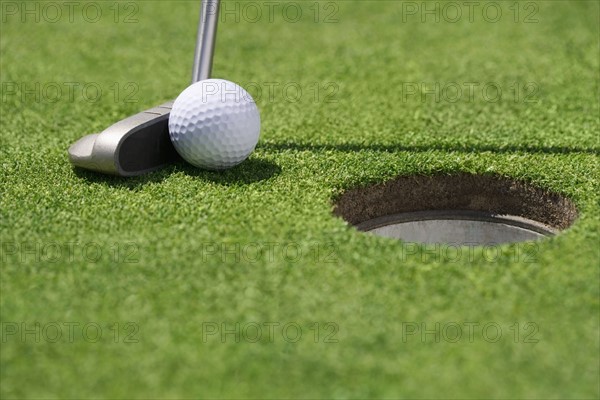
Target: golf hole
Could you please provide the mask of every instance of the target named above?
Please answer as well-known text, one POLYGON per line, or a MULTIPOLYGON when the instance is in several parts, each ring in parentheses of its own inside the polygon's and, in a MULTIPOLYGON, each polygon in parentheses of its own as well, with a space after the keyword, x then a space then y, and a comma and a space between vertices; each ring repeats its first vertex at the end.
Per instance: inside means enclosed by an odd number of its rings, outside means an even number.
POLYGON ((577 219, 577 209, 569 199, 527 183, 498 176, 490 176, 461 174, 448 176, 410 176, 400 177, 384 183, 345 191, 335 202, 334 214, 344 219, 361 231, 385 237, 399 239, 403 241, 427 244, 484 245, 512 243, 538 240, 552 236, 569 227, 577 219))

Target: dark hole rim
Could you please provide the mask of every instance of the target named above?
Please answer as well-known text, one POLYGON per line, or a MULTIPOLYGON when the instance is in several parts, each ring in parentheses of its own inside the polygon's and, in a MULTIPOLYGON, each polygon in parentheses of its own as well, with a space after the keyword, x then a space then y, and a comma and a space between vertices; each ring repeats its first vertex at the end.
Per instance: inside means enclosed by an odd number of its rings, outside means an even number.
POLYGON ((354 226, 360 231, 366 232, 381 227, 407 222, 430 220, 462 220, 496 222, 528 229, 546 236, 553 236, 572 225, 578 219, 578 211, 574 203, 566 197, 523 181, 495 175, 453 174, 451 175, 423 175, 401 176, 382 183, 347 190, 335 199, 333 213, 354 226))

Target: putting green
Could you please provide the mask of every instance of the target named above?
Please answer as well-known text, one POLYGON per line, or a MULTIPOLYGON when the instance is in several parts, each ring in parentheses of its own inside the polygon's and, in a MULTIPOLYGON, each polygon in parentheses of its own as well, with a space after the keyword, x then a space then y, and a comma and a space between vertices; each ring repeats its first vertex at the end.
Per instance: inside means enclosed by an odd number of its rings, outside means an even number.
POLYGON ((2 398, 331 398, 396 397, 415 398, 597 398, 599 394, 599 119, 598 86, 599 6, 596 1, 482 3, 472 12, 459 2, 460 17, 444 2, 433 16, 427 13, 436 3, 388 1, 283 2, 273 10, 264 2, 224 2, 228 13, 220 25, 213 76, 238 82, 255 95, 262 117, 262 136, 254 155, 239 167, 222 173, 204 172, 180 163, 144 177, 124 179, 71 169, 66 148, 84 134, 97 132, 123 118, 176 97, 190 79, 199 4, 194 1, 78 4, 70 17, 64 4, 60 17, 41 2, 27 15, 24 3, 3 2, 0 38, 2 193, 0 200, 2 253, 0 297, 2 330, 0 388, 2 398), (332 201, 345 190, 406 175, 448 175, 462 173, 496 175, 523 181, 571 198, 580 212, 573 227, 551 240, 483 249, 415 246, 360 233, 332 215, 332 201))

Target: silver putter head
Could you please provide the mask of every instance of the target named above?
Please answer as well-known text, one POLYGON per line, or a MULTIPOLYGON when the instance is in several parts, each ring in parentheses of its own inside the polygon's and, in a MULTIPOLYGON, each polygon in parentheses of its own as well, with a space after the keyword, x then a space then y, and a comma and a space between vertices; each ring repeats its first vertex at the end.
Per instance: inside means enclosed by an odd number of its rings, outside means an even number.
MULTIPOLYGON (((167 103, 132 116, 118 122, 98 134, 87 135, 71 145, 68 151, 70 161, 75 166, 98 172, 122 176, 136 176, 152 171, 171 163, 183 160, 178 154, 170 140, 168 129, 168 121, 173 101, 167 103)), ((208 79, 211 73, 217 29, 220 0, 202 0, 192 75, 192 82, 208 79)))
POLYGON ((168 117, 173 103, 172 101, 145 111, 120 121, 98 134, 87 135, 71 145, 68 151, 71 163, 78 167, 99 172, 123 176, 136 176, 152 171, 168 164, 182 160, 171 143, 168 132, 168 117))

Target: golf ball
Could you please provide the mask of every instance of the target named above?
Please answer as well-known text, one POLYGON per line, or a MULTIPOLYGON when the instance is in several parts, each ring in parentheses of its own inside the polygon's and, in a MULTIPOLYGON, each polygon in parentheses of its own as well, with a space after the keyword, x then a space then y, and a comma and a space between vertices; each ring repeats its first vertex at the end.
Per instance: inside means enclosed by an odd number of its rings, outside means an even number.
POLYGON ((237 165, 247 159, 254 149, 258 141, 260 133, 260 117, 258 109, 250 94, 237 84, 229 81, 218 79, 208 79, 193 84, 183 91, 174 102, 169 118, 169 132, 170 138, 176 150, 186 161, 195 166, 206 169, 219 170, 230 168, 237 165))

